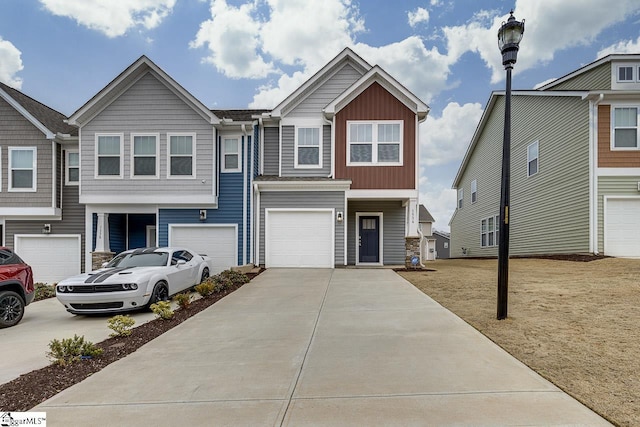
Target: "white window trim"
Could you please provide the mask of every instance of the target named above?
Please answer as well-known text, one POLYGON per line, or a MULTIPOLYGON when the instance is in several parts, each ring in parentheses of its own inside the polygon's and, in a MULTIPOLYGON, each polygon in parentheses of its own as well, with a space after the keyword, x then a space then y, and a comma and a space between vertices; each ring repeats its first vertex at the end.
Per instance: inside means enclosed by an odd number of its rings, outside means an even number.
POLYGON ((195 132, 174 132, 172 133, 167 133, 166 143, 167 147, 167 179, 196 179, 196 155, 197 141, 195 132), (171 175, 171 145, 170 141, 172 136, 192 136, 192 175, 171 175))
POLYGON ((80 173, 80 162, 79 151, 77 150, 65 150, 65 185, 68 186, 77 186, 79 185, 80 173), (69 178, 69 168, 70 170, 69 155, 71 154, 78 154, 78 181, 70 181, 69 178))
POLYGON ((8 147, 8 192, 37 192, 37 147, 8 147), (15 150, 29 150, 33 151, 33 162, 32 166, 33 176, 33 186, 30 188, 13 188, 12 177, 12 152, 15 150))
POLYGON ((94 175, 95 179, 122 179, 124 176, 124 133, 95 133, 95 146, 94 144, 95 151, 94 162, 95 160, 95 170, 94 175), (99 175, 99 163, 98 142, 100 136, 118 136, 120 139, 120 153, 119 157, 120 161, 120 175, 99 175))
MULTIPOLYGON (((346 137, 347 141, 346 146, 347 153, 346 154, 347 166, 403 166, 404 129, 404 120, 354 120, 352 121, 346 121, 346 137), (400 137, 399 146, 399 162, 377 162, 377 156, 378 152, 377 147, 379 143, 377 140, 378 124, 399 124, 400 137), (372 162, 351 162, 350 157, 351 146, 350 137, 350 124, 372 124, 372 162)), ((388 144, 388 142, 383 142, 383 144, 388 144)), ((359 143, 354 143, 354 145, 359 145, 359 143)))
MULTIPOLYGON (((158 179, 160 175, 159 170, 159 165, 160 149, 159 144, 160 138, 160 134, 151 132, 147 133, 142 132, 130 133, 130 178, 135 180, 146 179, 158 179), (155 175, 135 175, 135 157, 134 151, 135 145, 134 141, 136 136, 139 137, 151 136, 155 138, 156 142, 155 153, 155 175)), ((150 157, 148 156, 140 156, 143 157, 150 157)))
POLYGON ((610 151, 636 151, 640 150, 640 105, 625 105, 621 104, 619 105, 611 105, 610 112, 610 151), (637 109, 637 124, 635 128, 637 130, 636 139, 636 147, 615 147, 615 110, 620 108, 633 108, 637 109))
POLYGON ((538 174, 540 169, 540 153, 539 140, 538 142, 537 140, 527 146, 527 166, 526 164, 527 172, 527 177, 532 177, 538 174), (530 158, 529 153, 529 148, 535 145, 536 145, 537 147, 537 157, 533 158, 530 158), (536 172, 532 174, 530 174, 530 170, 529 166, 530 164, 534 159, 537 160, 536 166, 536 172))
MULTIPOLYGON (((294 128, 294 168, 299 169, 321 169, 323 166, 323 125, 296 125, 294 128), (319 157, 317 165, 312 165, 306 164, 302 165, 298 164, 298 152, 299 148, 298 141, 298 129, 319 129, 319 139, 318 143, 319 157)), ((314 147, 312 146, 302 146, 305 147, 314 147)))
POLYGON ((220 145, 221 159, 221 173, 235 173, 242 172, 242 148, 243 142, 241 136, 231 135, 221 135, 220 145), (226 164, 225 159, 226 154, 236 154, 238 157, 238 168, 226 168, 226 164), (237 152, 226 152, 224 143, 225 139, 234 139, 238 142, 238 146, 237 152))
POLYGON ((620 83, 624 83, 637 82, 640 76, 635 75, 638 70, 639 72, 637 65, 635 64, 631 65, 627 64, 623 65, 618 65, 616 68, 616 82, 620 83), (618 77, 620 77, 620 69, 623 68, 631 68, 632 70, 632 78, 629 80, 622 80, 618 77))
POLYGON ((475 179, 471 181, 471 203, 473 204, 477 202, 477 180, 475 179))
POLYGON ((457 194, 457 209, 462 209, 463 205, 464 193, 463 188, 459 188, 457 194))
POLYGON ((499 247, 498 237, 500 217, 499 215, 497 215, 488 217, 480 219, 481 225, 480 247, 483 248, 499 247), (493 218, 493 223, 494 225, 493 230, 489 230, 488 224, 488 220, 493 218), (492 245, 488 245, 489 237, 489 233, 493 233, 494 240, 492 245), (483 233, 482 226, 482 222, 487 220, 487 231, 483 233), (487 235, 486 240, 487 244, 483 245, 482 238, 483 235, 487 235))

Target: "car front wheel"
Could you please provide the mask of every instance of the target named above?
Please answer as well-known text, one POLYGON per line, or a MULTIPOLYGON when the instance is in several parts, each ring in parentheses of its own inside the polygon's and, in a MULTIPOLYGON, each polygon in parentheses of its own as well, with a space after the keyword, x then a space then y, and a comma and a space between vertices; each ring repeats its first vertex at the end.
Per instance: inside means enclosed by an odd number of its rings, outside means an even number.
POLYGON ((12 291, 0 291, 0 328, 7 328, 16 325, 23 317, 25 308, 25 304, 20 295, 12 291))
POLYGON ((200 283, 201 283, 208 279, 210 274, 208 268, 204 268, 200 281, 200 283))
POLYGON ((162 281, 156 284, 150 299, 148 305, 149 306, 160 301, 167 301, 169 298, 169 294, 167 284, 162 281))

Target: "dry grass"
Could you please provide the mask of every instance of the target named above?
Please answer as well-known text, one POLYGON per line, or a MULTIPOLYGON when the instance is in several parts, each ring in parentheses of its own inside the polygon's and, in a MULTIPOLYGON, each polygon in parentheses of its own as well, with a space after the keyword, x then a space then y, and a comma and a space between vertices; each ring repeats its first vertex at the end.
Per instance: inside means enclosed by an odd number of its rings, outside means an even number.
POLYGON ((621 426, 640 426, 640 260, 606 258, 590 262, 578 262, 532 259, 510 259, 509 294, 509 318, 502 321, 496 320, 497 280, 497 260, 439 260, 426 266, 437 270, 432 272, 408 272, 400 274, 421 290, 476 328, 521 361, 604 417, 621 426))

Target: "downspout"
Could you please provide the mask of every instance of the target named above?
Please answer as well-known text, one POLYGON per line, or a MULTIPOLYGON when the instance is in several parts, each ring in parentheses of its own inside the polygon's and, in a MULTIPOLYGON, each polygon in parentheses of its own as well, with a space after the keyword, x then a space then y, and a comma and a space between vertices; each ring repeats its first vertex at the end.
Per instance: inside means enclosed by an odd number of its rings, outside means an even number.
POLYGON ((589 169, 590 177, 589 182, 590 192, 589 203, 590 213, 589 217, 590 227, 590 237, 589 239, 591 252, 597 255, 599 254, 598 247, 598 217, 597 213, 598 199, 598 187, 597 183, 598 179, 597 169, 598 159, 598 142, 597 135, 598 105, 604 100, 604 93, 601 93, 596 101, 591 102, 590 138, 589 159, 589 169))
POLYGON ((247 235, 246 237, 247 229, 247 180, 248 182, 247 176, 249 172, 247 166, 247 162, 248 146, 249 142, 245 124, 241 124, 241 128, 244 136, 243 137, 244 146, 243 149, 243 171, 244 169, 243 178, 243 244, 243 250, 242 261, 243 265, 246 265, 246 257, 247 235))

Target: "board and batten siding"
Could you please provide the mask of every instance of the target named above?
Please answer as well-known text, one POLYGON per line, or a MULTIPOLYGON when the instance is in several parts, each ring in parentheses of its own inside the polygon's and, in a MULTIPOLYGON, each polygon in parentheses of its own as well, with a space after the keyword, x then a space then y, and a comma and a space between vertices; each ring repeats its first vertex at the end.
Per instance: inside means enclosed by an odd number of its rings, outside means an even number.
POLYGON ((356 265, 356 247, 357 241, 356 237, 357 233, 356 213, 374 213, 381 212, 383 216, 381 225, 383 237, 382 256, 382 260, 385 265, 404 265, 406 252, 405 239, 405 209, 400 201, 348 201, 347 228, 348 232, 347 239, 347 263, 350 265, 356 265))
POLYGON ((198 195, 213 195, 214 163, 214 149, 213 126, 157 79, 153 73, 149 72, 123 93, 81 129, 81 165, 82 195, 107 195, 111 194, 144 195, 159 195, 175 193, 198 195), (195 179, 167 179, 168 157, 167 133, 196 133, 195 150, 196 163, 195 170, 195 179), (122 155, 124 156, 123 179, 95 178, 95 152, 96 146, 95 135, 102 133, 124 133, 124 146, 122 155), (158 153, 159 159, 159 178, 131 179, 131 155, 132 133, 160 134, 158 153))
MULTIPOLYGON (((291 191, 273 192, 269 191, 260 193, 259 220, 260 227, 259 232, 259 260, 260 264, 265 264, 265 209, 280 208, 305 209, 334 209, 336 212, 340 211, 345 212, 345 196, 343 191, 291 191)), ((344 265, 344 224, 335 222, 335 237, 334 258, 335 266, 344 265)))
POLYGON ((638 182, 640 182, 640 173, 636 176, 598 176, 598 198, 597 202, 598 206, 598 246, 598 250, 601 255, 604 251, 604 196, 638 196, 638 182))
POLYGON ((282 169, 281 176, 285 177, 300 176, 327 177, 331 172, 331 127, 327 125, 322 127, 322 168, 295 168, 295 126, 282 126, 282 169))
MULTIPOLYGON (((515 255, 575 253, 589 253, 589 142, 588 103, 577 97, 542 97, 521 95, 512 97, 511 195, 510 212, 510 254, 515 255), (527 177, 527 147, 536 140, 539 145, 538 174, 527 177)), ((460 182, 464 188, 464 199, 463 209, 457 210, 451 228, 452 233, 451 252, 454 257, 462 256, 462 247, 470 248, 466 256, 497 256, 497 247, 488 250, 481 248, 481 219, 499 214, 501 170, 501 153, 504 106, 504 99, 499 99, 495 105, 490 119, 481 138, 488 141, 480 141, 460 182), (478 208, 474 209, 470 202, 470 181, 478 179, 478 208), (492 176, 484 176, 482 171, 487 163, 492 176), (486 181, 489 186, 485 189, 482 184, 486 181)))
POLYGON ((559 84, 551 89, 550 90, 611 90, 611 63, 607 62, 595 68, 559 84))
POLYGON ((46 139, 43 133, 4 100, 0 97, 0 170, 2 174, 0 193, 0 207, 53 207, 53 187, 54 183, 52 166, 53 156, 52 141, 46 139), (13 192, 8 192, 9 156, 9 147, 36 147, 37 176, 36 187, 36 192, 23 192, 19 191, 13 192))
POLYGON ((318 117, 324 108, 360 78, 363 75, 351 65, 347 63, 325 82, 310 93, 298 104, 290 111, 286 113, 287 117, 293 118, 314 117, 318 117))
POLYGON ((268 176, 279 176, 280 147, 279 136, 280 131, 278 127, 264 127, 263 168, 263 175, 268 176))

